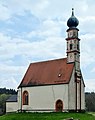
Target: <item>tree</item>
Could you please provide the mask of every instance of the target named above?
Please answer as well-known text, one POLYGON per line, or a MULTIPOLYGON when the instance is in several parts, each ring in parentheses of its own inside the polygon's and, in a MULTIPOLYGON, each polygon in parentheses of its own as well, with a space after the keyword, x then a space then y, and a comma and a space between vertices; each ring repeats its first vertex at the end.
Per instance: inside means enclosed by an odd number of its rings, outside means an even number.
POLYGON ((5 113, 5 108, 6 100, 11 96, 6 94, 1 94, 0 97, 0 108, 2 109, 2 113, 5 113))
POLYGON ((87 111, 95 111, 95 93, 93 92, 89 93, 85 93, 85 96, 86 108, 87 111))

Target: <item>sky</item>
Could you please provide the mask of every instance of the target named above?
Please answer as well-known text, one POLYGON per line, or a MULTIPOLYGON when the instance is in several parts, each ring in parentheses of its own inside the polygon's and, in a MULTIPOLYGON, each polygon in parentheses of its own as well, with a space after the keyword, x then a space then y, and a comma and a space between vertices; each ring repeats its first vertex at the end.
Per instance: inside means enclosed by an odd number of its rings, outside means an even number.
POLYGON ((83 76, 86 88, 86 92, 95 92, 95 0, 0 0, 0 87, 4 87, 8 88, 17 89, 17 88, 21 81, 30 63, 36 62, 39 61, 45 61, 53 59, 65 58, 66 56, 66 41, 65 39, 67 36, 66 30, 68 29, 67 25, 67 21, 71 15, 72 6, 74 9, 74 13, 77 18, 79 21, 78 30, 79 28, 79 38, 81 39, 80 44, 81 50, 80 57, 81 65, 81 69, 83 76))

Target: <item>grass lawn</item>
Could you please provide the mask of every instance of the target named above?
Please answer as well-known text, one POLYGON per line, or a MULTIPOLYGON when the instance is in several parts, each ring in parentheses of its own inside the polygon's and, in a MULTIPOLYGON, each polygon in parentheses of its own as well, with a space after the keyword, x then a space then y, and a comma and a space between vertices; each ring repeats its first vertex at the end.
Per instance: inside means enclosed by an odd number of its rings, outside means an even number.
POLYGON ((90 112, 87 114, 93 114, 91 115, 95 116, 95 112, 90 112))
MULTIPOLYGON (((0 120, 63 120, 67 118, 72 118, 73 116, 74 119, 78 118, 80 120, 95 120, 95 116, 92 115, 93 114, 83 113, 10 113, 12 114, 8 114, 1 116, 0 115, 0 120)), ((95 115, 95 113, 93 113, 94 115, 95 115)))

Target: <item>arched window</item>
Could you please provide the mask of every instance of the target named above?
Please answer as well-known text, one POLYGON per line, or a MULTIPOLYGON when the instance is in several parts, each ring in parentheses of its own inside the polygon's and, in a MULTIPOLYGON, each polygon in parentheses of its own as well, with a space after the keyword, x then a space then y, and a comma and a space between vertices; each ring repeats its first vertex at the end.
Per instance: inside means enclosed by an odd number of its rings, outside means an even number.
POLYGON ((56 112, 62 112, 63 110, 63 104, 62 99, 61 101, 60 99, 56 101, 56 106, 55 104, 56 108, 56 112))
POLYGON ((24 91, 23 94, 23 105, 28 105, 29 99, 29 95, 27 91, 24 91))

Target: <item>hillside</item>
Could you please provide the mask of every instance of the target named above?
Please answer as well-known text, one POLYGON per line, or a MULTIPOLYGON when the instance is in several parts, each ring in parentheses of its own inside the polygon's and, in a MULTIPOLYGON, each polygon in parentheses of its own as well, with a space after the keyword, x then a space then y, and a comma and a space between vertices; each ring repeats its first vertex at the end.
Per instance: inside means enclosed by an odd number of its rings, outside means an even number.
POLYGON ((14 114, 9 114, 1 116, 0 115, 0 120, 63 120, 69 118, 74 118, 76 120, 76 119, 81 120, 95 120, 95 116, 91 115, 93 114, 81 113, 12 113, 14 114))

